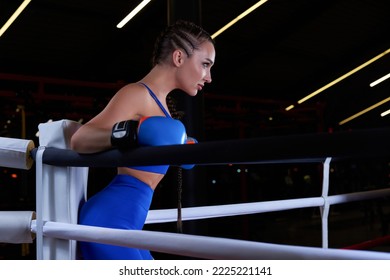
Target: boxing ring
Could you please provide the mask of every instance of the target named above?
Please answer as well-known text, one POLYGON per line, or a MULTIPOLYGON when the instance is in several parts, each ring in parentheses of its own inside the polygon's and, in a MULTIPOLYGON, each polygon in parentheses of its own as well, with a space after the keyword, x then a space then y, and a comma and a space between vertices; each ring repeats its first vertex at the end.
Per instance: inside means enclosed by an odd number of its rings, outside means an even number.
MULTIPOLYGON (((40 138, 39 147, 28 150, 36 165, 36 211, 12 212, 0 212, 0 242, 19 243, 30 243, 36 237, 37 259, 77 259, 76 241, 89 241, 122 246, 135 247, 152 251, 205 259, 266 259, 270 260, 305 259, 390 259, 389 253, 371 251, 336 249, 328 248, 328 225, 329 211, 332 205, 390 196, 390 188, 368 191, 335 195, 329 195, 329 186, 330 164, 334 161, 357 157, 362 158, 390 157, 390 128, 375 129, 327 134, 312 134, 250 139, 205 142, 194 145, 178 145, 159 147, 140 147, 134 150, 122 151, 114 149, 94 154, 79 154, 69 149, 69 138, 80 124, 66 120, 52 123, 39 125, 40 138), (321 215, 322 235, 322 247, 295 246, 213 237, 142 230, 123 230, 77 225, 77 214, 80 203, 85 200, 89 167, 109 167, 139 165, 186 164, 209 165, 228 164, 322 163, 322 191, 321 196, 316 197, 186 208, 182 209, 182 221, 255 214, 312 207, 319 207, 321 215)), ((177 209, 149 210, 146 224, 177 221, 177 209)))

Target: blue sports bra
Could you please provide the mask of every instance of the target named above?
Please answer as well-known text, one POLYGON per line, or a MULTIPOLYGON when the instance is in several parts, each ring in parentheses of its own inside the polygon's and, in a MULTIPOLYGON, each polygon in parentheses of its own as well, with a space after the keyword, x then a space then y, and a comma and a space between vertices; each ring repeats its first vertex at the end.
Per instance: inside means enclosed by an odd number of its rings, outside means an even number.
MULTIPOLYGON (((169 165, 156 165, 152 166, 127 166, 130 168, 138 170, 156 173, 161 174, 166 174, 167 171, 169 167, 169 165)), ((153 92, 146 84, 142 83, 141 84, 146 87, 148 91, 151 96, 156 102, 157 104, 161 109, 165 115, 167 117, 171 118, 170 114, 169 114, 153 92)))

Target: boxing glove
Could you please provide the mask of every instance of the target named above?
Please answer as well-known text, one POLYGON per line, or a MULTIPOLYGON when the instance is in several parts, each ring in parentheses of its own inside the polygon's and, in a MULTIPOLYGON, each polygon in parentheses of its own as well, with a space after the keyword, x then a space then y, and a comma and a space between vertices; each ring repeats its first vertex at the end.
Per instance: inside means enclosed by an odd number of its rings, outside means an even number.
POLYGON ((145 117, 140 120, 138 131, 138 144, 142 146, 158 146, 169 145, 184 144, 187 137, 185 128, 182 122, 178 120, 166 117, 158 116, 152 117, 145 117))
POLYGON ((179 121, 171 118, 160 116, 153 116, 151 117, 144 117, 139 121, 128 120, 117 123, 113 126, 111 137, 111 142, 112 146, 120 148, 132 148, 138 146, 160 146, 167 145, 184 144, 186 139, 186 133, 184 125, 179 121))
POLYGON ((111 138, 111 144, 112 146, 120 149, 125 148, 132 148, 137 146, 138 142, 138 134, 137 136, 139 123, 138 121, 130 120, 125 120, 127 121, 122 121, 117 123, 112 127, 111 138))
MULTIPOLYGON (((184 144, 197 144, 198 142, 195 138, 189 137, 187 138, 186 139, 186 140, 184 144)), ((180 167, 187 170, 191 169, 196 165, 192 164, 183 164, 185 165, 180 165, 180 167)))

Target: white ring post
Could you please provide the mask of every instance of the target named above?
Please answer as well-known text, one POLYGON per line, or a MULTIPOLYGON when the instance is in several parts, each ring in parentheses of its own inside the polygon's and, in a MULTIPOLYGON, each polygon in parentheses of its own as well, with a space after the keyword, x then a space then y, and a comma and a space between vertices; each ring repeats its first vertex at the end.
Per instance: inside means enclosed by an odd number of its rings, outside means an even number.
POLYGON ((322 197, 324 200, 324 206, 320 207, 321 216, 322 228, 322 247, 324 248, 328 248, 328 218, 330 205, 328 199, 329 185, 330 165, 331 159, 329 156, 325 161, 323 165, 323 174, 322 193, 322 197))
POLYGON ((44 163, 44 158, 50 148, 69 149, 71 136, 81 126, 77 122, 66 120, 55 121, 55 122, 39 124, 39 147, 36 155, 37 165, 37 180, 36 184, 37 192, 36 197, 37 217, 37 229, 38 233, 37 242, 37 259, 41 259, 45 260, 50 259, 76 259, 77 255, 77 245, 75 241, 69 240, 61 240, 53 238, 47 238, 42 232, 42 228, 47 221, 63 222, 72 224, 77 223, 78 209, 80 204, 84 199, 84 194, 86 189, 88 176, 88 167, 54 166, 44 163))

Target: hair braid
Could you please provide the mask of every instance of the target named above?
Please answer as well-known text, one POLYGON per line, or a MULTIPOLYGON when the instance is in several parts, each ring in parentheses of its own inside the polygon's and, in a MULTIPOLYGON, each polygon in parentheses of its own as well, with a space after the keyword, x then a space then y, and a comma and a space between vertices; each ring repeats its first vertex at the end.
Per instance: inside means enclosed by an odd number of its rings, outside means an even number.
MULTIPOLYGON (((177 232, 181 233, 183 232, 182 223, 182 190, 183 182, 182 173, 182 169, 181 167, 177 167, 177 218, 177 232)), ((167 101, 167 105, 173 119, 178 119, 178 120, 182 119, 184 115, 184 111, 178 111, 176 105, 176 101, 169 95, 168 94, 167 101)))

